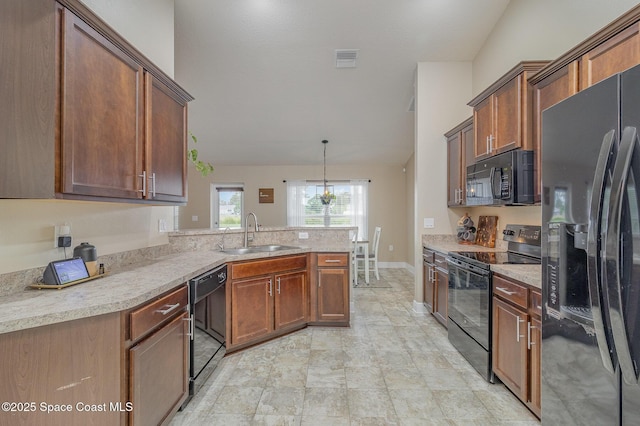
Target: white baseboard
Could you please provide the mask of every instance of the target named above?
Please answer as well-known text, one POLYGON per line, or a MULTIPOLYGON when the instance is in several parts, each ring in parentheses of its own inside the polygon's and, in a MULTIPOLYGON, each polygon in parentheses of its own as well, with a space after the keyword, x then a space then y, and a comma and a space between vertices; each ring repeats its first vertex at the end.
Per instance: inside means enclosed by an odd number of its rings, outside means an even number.
POLYGON ((423 302, 419 302, 414 300, 413 303, 413 309, 414 313, 422 315, 425 315, 427 312, 427 310, 423 302))

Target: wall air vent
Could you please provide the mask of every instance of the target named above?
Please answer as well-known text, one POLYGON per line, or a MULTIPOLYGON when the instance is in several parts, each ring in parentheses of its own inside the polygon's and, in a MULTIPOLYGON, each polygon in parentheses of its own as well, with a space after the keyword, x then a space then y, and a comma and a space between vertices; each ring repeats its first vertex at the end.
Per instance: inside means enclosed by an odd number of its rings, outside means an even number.
POLYGON ((335 52, 336 64, 336 68, 356 68, 356 60, 358 56, 359 49, 336 49, 335 52))

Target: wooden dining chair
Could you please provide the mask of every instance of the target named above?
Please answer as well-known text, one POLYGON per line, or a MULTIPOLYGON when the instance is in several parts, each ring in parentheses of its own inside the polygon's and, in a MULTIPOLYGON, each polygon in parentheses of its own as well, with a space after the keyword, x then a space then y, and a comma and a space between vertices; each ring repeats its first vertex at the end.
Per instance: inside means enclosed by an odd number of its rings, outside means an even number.
POLYGON ((356 255, 356 276, 359 269, 359 262, 370 262, 370 266, 373 266, 375 273, 376 279, 379 280, 378 259, 378 251, 380 239, 381 231, 381 227, 377 226, 374 231, 374 235, 370 249, 367 257, 365 260, 365 255, 361 253, 356 255))

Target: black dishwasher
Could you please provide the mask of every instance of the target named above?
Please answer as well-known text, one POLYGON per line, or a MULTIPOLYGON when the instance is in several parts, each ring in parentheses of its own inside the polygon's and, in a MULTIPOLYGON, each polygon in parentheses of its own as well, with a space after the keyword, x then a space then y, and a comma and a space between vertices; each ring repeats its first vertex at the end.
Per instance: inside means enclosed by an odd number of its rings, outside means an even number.
POLYGON ((220 360, 224 357, 225 351, 226 308, 225 287, 227 276, 227 266, 223 265, 189 280, 189 300, 191 316, 191 327, 189 383, 189 396, 182 407, 184 408, 192 397, 197 393, 215 369, 220 360))

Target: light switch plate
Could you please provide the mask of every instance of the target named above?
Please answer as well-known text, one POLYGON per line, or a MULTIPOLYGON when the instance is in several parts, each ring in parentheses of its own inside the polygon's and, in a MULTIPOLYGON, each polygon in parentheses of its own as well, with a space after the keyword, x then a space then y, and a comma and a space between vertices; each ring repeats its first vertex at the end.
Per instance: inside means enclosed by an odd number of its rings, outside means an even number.
POLYGON ((424 228, 435 228, 435 219, 433 218, 424 218, 424 228))

